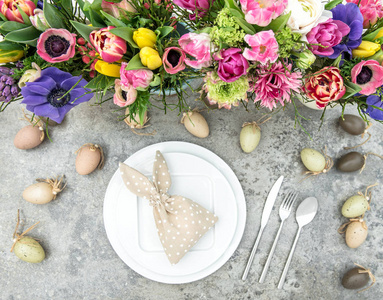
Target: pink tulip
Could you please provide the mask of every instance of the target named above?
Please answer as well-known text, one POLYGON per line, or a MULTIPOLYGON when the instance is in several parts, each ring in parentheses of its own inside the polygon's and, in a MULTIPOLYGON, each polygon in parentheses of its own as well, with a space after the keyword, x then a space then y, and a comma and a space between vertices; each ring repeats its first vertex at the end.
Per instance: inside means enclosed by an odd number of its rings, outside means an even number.
POLYGON ((267 31, 263 31, 259 32, 254 35, 247 34, 244 38, 245 42, 251 46, 251 49, 246 48, 243 53, 243 56, 248 60, 253 61, 257 61, 264 65, 269 63, 273 63, 277 60, 279 47, 275 37, 274 33, 271 29, 267 31))
POLYGON ((75 55, 76 35, 72 33, 65 29, 60 29, 50 28, 41 34, 37 42, 37 53, 46 61, 51 63, 55 63, 67 61, 75 55))
POLYGON ((208 11, 211 5, 213 4, 214 0, 174 0, 173 2, 180 7, 194 12, 194 13, 189 15, 189 19, 191 20, 195 20, 197 16, 199 17, 203 17, 208 11))
POLYGON ((209 34, 205 33, 198 34, 194 33, 187 33, 180 38, 178 42, 182 50, 187 54, 196 59, 192 60, 188 58, 185 59, 185 64, 195 69, 200 69, 204 67, 208 67, 212 62, 210 52, 210 48, 211 42, 209 34))
POLYGON ((122 1, 118 3, 105 1, 106 0, 102 0, 101 7, 103 11, 111 15, 116 18, 118 18, 121 16, 127 16, 126 11, 131 12, 136 12, 135 8, 130 4, 130 1, 126 0, 122 0, 122 1))
POLYGON ((36 6, 33 1, 25 0, 1 0, 0 3, 0 10, 3 15, 10 21, 15 21, 20 23, 24 23, 23 19, 17 7, 17 5, 19 6, 21 10, 27 14, 28 16, 32 16, 35 14, 33 13, 36 8, 36 6))
POLYGON ((374 25, 377 21, 379 19, 383 17, 383 8, 381 0, 345 0, 349 3, 352 3, 357 4, 363 16, 364 21, 363 22, 363 28, 368 28, 372 25, 374 25))
POLYGON ((242 10, 245 16, 246 21, 251 24, 255 24, 262 27, 266 26, 274 19, 281 15, 287 6, 289 0, 261 0, 263 1, 255 0, 240 0, 242 10))
POLYGON ((238 48, 230 48, 228 49, 222 49, 219 53, 214 55, 214 59, 219 62, 217 73, 220 79, 226 82, 233 82, 237 80, 242 76, 247 74, 247 70, 249 66, 248 62, 241 53, 243 51, 238 48))
POLYGON ((90 40, 92 44, 100 55, 102 60, 108 63, 112 63, 117 61, 121 59, 127 50, 127 45, 125 40, 111 33, 109 30, 115 28, 114 26, 108 26, 108 27, 97 30, 92 31, 90 35, 90 40))
POLYGON ((383 67, 379 65, 379 62, 372 60, 368 60, 366 61, 362 61, 354 66, 351 71, 351 76, 352 82, 360 86, 363 89, 358 93, 365 95, 370 95, 376 92, 376 89, 383 84, 383 67))
POLYGON ((185 64, 186 54, 180 48, 176 47, 168 47, 170 48, 166 48, 162 59, 165 71, 170 74, 175 74, 185 69, 185 64))
POLYGON ((121 107, 124 107, 134 103, 137 97, 137 90, 130 85, 131 86, 126 86, 122 85, 120 80, 116 78, 115 83, 115 93, 113 99, 114 104, 115 104, 121 107))
POLYGON ((131 70, 126 70, 127 63, 123 62, 121 65, 120 73, 121 83, 123 85, 126 87, 131 86, 135 89, 140 88, 147 88, 153 79, 153 72, 150 70, 145 69, 131 70))

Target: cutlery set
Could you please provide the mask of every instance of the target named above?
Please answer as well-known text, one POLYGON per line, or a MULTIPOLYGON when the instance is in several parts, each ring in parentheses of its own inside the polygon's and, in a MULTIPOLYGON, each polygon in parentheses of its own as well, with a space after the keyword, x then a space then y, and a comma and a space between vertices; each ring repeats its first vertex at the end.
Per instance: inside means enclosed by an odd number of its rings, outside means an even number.
MULTIPOLYGON (((292 246, 278 285, 278 289, 282 288, 299 238, 299 236, 303 227, 311 222, 315 216, 318 209, 318 204, 317 199, 313 197, 309 197, 302 201, 298 207, 296 213, 296 220, 298 224, 298 230, 294 242, 292 246)), ((270 215, 284 178, 282 175, 275 183, 269 193, 263 210, 260 229, 252 250, 242 277, 242 280, 246 280, 261 238, 263 231, 265 228, 269 219, 270 215)), ((270 264, 280 235, 281 234, 284 222, 289 216, 291 212, 298 195, 298 192, 289 192, 280 205, 279 214, 281 221, 281 223, 271 249, 259 280, 260 284, 264 282, 270 264)))

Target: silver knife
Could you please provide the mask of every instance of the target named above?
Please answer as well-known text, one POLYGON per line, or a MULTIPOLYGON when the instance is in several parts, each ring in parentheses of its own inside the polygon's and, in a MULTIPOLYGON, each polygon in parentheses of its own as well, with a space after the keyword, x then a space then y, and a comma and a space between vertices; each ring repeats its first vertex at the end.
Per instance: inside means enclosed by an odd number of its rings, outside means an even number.
POLYGON ((270 216, 273 207, 281 186, 284 178, 284 176, 280 176, 278 180, 275 183, 269 193, 263 210, 261 222, 261 226, 256 240, 255 242, 242 277, 242 280, 246 280, 256 252, 259 243, 264 229, 266 226, 270 216))

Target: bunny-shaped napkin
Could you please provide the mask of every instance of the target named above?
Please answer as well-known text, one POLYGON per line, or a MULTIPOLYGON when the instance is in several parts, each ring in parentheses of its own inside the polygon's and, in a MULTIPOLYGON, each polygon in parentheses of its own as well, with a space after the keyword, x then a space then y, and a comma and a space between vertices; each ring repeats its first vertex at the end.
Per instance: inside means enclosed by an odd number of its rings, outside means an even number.
POLYGON ((154 217, 159 237, 168 258, 171 264, 176 264, 218 220, 218 217, 198 204, 182 196, 169 196, 167 192, 171 184, 171 180, 165 159, 159 151, 157 151, 153 168, 153 183, 141 173, 134 169, 120 162, 120 169, 123 180, 129 191, 144 199, 147 199, 153 208, 154 217))

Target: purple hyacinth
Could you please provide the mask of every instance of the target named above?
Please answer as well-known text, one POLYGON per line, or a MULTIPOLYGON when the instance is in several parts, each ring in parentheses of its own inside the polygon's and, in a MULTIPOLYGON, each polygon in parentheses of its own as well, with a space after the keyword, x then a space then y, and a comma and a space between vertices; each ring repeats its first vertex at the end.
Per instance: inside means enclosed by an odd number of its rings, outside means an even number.
POLYGON ((68 111, 79 104, 90 100, 94 96, 90 93, 90 90, 84 87, 88 82, 82 78, 79 82, 80 76, 73 76, 69 73, 60 70, 54 67, 50 67, 43 70, 40 77, 33 82, 27 82, 25 87, 21 88, 21 93, 24 99, 21 103, 26 104, 26 109, 37 115, 43 117, 47 117, 60 124, 68 111))
POLYGON ((342 53, 342 57, 346 52, 352 57, 352 49, 356 48, 360 45, 362 41, 363 25, 363 16, 360 11, 359 7, 353 3, 348 3, 344 5, 340 4, 331 10, 333 16, 332 20, 337 20, 341 21, 350 27, 350 31, 348 35, 343 38, 341 43, 333 47, 334 53, 328 57, 332 59, 337 58, 342 53))
POLYGON ((8 76, 13 74, 13 70, 9 68, 5 67, 0 67, 0 102, 5 102, 7 103, 11 101, 11 100, 19 95, 19 89, 14 79, 10 76, 8 76))

